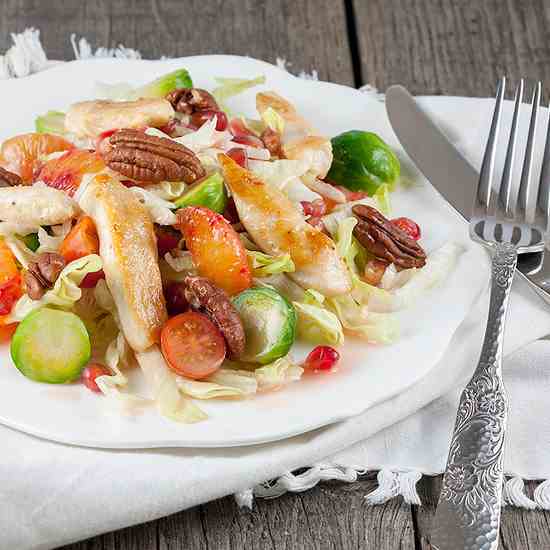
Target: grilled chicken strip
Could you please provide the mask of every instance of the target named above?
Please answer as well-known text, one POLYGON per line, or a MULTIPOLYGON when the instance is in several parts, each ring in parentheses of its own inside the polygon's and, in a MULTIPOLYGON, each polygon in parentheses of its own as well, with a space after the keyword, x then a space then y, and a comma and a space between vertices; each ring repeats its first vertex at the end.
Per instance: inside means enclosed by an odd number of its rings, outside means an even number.
POLYGON ((286 158, 308 162, 308 173, 314 177, 324 178, 330 168, 333 158, 331 141, 328 137, 322 136, 302 117, 298 113, 293 105, 287 100, 273 91, 258 93, 256 97, 256 106, 259 113, 263 114, 269 107, 280 115, 286 124, 281 138, 283 151, 286 158))
POLYGON ((312 288, 327 296, 335 296, 351 291, 351 281, 346 267, 337 253, 334 242, 326 235, 306 222, 302 214, 283 192, 275 187, 266 184, 225 155, 218 155, 223 169, 225 181, 231 191, 241 222, 256 243, 264 252, 275 255, 289 252, 296 267, 296 272, 287 274, 305 289, 312 288))
POLYGON ((82 210, 94 220, 99 235, 101 256, 107 284, 114 298, 125 338, 135 351, 143 351, 159 341, 161 327, 167 319, 167 314, 163 295, 161 277, 158 264, 156 240, 151 219, 146 209, 132 192, 114 179, 101 176, 91 181, 79 200, 82 210))
POLYGON ((46 225, 57 225, 77 216, 80 210, 77 203, 63 192, 40 183, 29 186, 4 187, 0 188, 0 220, 2 221, 30 227, 46 225))
POLYGON ((106 131, 124 128, 162 127, 174 116, 174 110, 169 102, 161 98, 143 98, 135 101, 118 102, 106 100, 87 101, 73 104, 68 110, 65 120, 65 126, 66 130, 80 137, 93 138, 106 131))

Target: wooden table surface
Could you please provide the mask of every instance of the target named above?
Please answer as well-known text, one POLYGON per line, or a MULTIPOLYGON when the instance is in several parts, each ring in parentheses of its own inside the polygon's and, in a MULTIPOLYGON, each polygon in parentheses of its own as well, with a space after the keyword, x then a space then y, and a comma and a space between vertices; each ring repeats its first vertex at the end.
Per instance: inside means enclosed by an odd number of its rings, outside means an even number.
MULTIPOLYGON (((122 44, 140 50, 145 58, 214 53, 244 54, 273 62, 279 56, 291 61, 290 70, 318 70, 319 78, 353 86, 369 83, 383 90, 392 83, 403 83, 415 94, 492 95, 498 76, 541 78, 550 86, 550 4, 548 0, 125 0, 66 1, 6 0, 0 1, 0 50, 10 45, 9 33, 33 26, 40 28, 47 53, 51 59, 71 59, 72 52, 68 36, 72 33, 89 38, 93 46, 122 44)), ((120 550, 277 549, 312 548, 425 549, 438 492, 439 478, 425 479, 419 484, 424 507, 409 506, 399 498, 377 507, 367 507, 363 496, 376 485, 372 475, 352 484, 324 483, 305 493, 287 495, 273 501, 257 501, 252 512, 238 509, 231 496, 151 523, 111 533, 65 548, 73 550, 120 550)), ((504 549, 550 549, 550 513, 504 509, 500 547, 504 549)))

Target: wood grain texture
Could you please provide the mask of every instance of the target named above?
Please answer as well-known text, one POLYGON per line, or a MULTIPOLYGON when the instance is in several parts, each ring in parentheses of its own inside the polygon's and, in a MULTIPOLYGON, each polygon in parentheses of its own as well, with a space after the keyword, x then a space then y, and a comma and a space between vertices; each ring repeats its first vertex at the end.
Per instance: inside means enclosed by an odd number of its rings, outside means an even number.
POLYGON ((497 79, 505 73, 513 80, 522 77, 550 82, 550 2, 542 0, 353 0, 359 50, 361 58, 361 75, 364 82, 372 83, 382 90, 395 83, 405 83, 414 94, 436 94, 490 96, 494 95, 497 79))
MULTIPOLYGON (((318 70, 319 78, 347 84, 372 82, 381 89, 393 83, 403 83, 415 93, 439 93, 473 95, 492 95, 497 77, 505 72, 513 80, 520 77, 543 78, 550 84, 550 2, 543 0, 100 0, 88 1, 1 0, 0 5, 0 51, 10 46, 9 33, 31 26, 39 27, 50 59, 73 58, 68 33, 87 37, 94 47, 123 45, 139 49, 146 58, 212 53, 235 53, 272 61, 278 56, 293 61, 292 70, 318 70)), ((309 549, 426 550, 441 478, 425 478, 418 484, 424 507, 410 507, 397 498, 379 507, 366 506, 364 496, 374 488, 375 481, 369 477, 354 484, 324 483, 303 494, 290 494, 271 501, 256 501, 253 511, 239 510, 230 496, 160 520, 108 534, 66 547, 66 550, 158 550, 309 549)), ((510 508, 504 511, 500 547, 506 550, 537 550, 550 547, 550 513, 522 511, 510 508)))
POLYGON ((69 550, 233 550, 245 548, 249 550, 348 550, 415 550, 412 509, 397 498, 382 506, 370 507, 365 504, 365 495, 375 488, 375 479, 367 478, 352 484, 324 483, 302 494, 288 494, 273 500, 257 500, 252 511, 238 509, 233 499, 228 497, 154 522, 97 537, 65 548, 69 550))
POLYGON ((46 51, 51 59, 71 59, 73 55, 69 39, 69 33, 87 37, 93 46, 115 47, 121 43, 128 47, 140 50, 145 58, 158 58, 164 55, 173 57, 187 55, 221 53, 246 55, 273 62, 279 57, 292 61, 291 69, 309 71, 316 69, 321 79, 347 84, 353 84, 353 74, 347 37, 344 5, 342 1, 324 0, 208 0, 105 0, 51 1, 1 0, 0 5, 0 48, 4 49, 10 44, 9 33, 31 26, 40 27, 46 51))

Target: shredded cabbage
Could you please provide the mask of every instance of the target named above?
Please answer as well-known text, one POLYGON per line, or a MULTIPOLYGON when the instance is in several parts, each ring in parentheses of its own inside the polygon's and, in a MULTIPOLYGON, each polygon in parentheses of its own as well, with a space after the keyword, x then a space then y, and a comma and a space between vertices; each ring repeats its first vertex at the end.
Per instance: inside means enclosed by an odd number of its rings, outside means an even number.
POLYGON ((222 368, 217 371, 205 379, 200 381, 190 379, 180 376, 177 377, 177 383, 180 391, 189 396, 198 399, 233 398, 243 398, 257 393, 258 385, 255 374, 247 371, 227 369, 222 368))
POLYGON ((281 274, 276 274, 269 277, 253 279, 256 286, 272 288, 274 289, 285 297, 290 301, 303 301, 305 292, 304 289, 284 274, 280 273, 281 274))
POLYGON ((333 312, 326 309, 323 304, 325 297, 314 290, 310 289, 305 292, 304 298, 302 302, 292 301, 298 316, 297 331, 299 337, 312 343, 317 344, 342 345, 344 342, 344 336, 342 326, 338 318, 333 312))
POLYGON ((266 391, 278 388, 289 383, 299 380, 303 373, 303 368, 295 364, 287 355, 270 364, 257 368, 254 372, 258 385, 258 391, 266 391))
POLYGON ((285 122, 281 115, 271 107, 267 107, 261 115, 262 120, 266 126, 282 135, 284 131, 285 126, 285 122))
POLYGON ((96 384, 104 395, 113 402, 122 407, 125 412, 133 411, 137 408, 141 408, 150 405, 152 400, 135 394, 122 392, 120 389, 126 386, 128 382, 127 378, 121 370, 121 367, 127 367, 131 365, 132 357, 131 351, 122 333, 120 331, 117 338, 113 340, 107 349, 105 356, 105 362, 114 374, 108 375, 103 375, 96 378, 96 384))
POLYGON ((183 395, 180 391, 177 383, 176 376, 167 366, 158 346, 155 345, 144 351, 136 353, 136 357, 150 387, 158 409, 162 416, 181 423, 192 423, 202 421, 208 417, 194 402, 183 395))
POLYGON ((373 196, 377 203, 377 207, 380 212, 387 216, 391 214, 390 193, 391 189, 389 184, 385 183, 380 185, 377 190, 373 196))
POLYGON ((72 227, 72 220, 68 220, 61 225, 53 226, 51 228, 53 235, 49 235, 44 228, 40 227, 37 232, 38 234, 39 246, 35 253, 39 254, 45 252, 57 252, 61 244, 66 236, 70 231, 72 227))
POLYGON ((147 186, 147 191, 158 197, 167 201, 174 201, 182 196, 188 186, 183 182, 176 182, 164 181, 156 184, 151 184, 147 186))
POLYGON ((229 110, 225 104, 226 100, 239 94, 251 88, 265 83, 266 79, 264 75, 262 75, 252 79, 234 78, 215 78, 216 82, 220 85, 213 90, 212 94, 221 108, 225 111, 229 112, 229 110))
POLYGON ((17 322, 23 320, 31 311, 47 305, 52 305, 69 310, 82 296, 82 291, 79 286, 84 278, 88 273, 93 273, 102 269, 102 260, 98 255, 92 254, 76 260, 68 264, 61 272, 52 289, 48 290, 40 300, 32 300, 29 296, 25 294, 18 300, 9 316, 9 322, 17 322))
POLYGON ((276 256, 272 256, 261 252, 247 250, 248 262, 252 270, 253 277, 265 277, 284 272, 295 272, 295 265, 288 253, 276 256))
POLYGON ((322 217, 322 219, 324 226, 330 234, 334 236, 337 232, 339 223, 345 219, 353 216, 352 211, 353 206, 363 204, 377 208, 378 206, 376 201, 373 198, 368 197, 356 201, 352 201, 338 206, 329 214, 322 217))
POLYGON ((174 250, 175 256, 168 252, 165 254, 164 259, 169 266, 176 272, 185 272, 194 273, 196 270, 190 251, 174 250))
POLYGON ((151 127, 146 130, 146 134, 170 139, 179 143, 190 149, 195 153, 200 153, 212 148, 225 150, 233 138, 229 131, 216 131, 217 118, 214 117, 207 121, 197 130, 177 138, 172 138, 160 130, 151 127))
POLYGON ((307 172, 308 166, 306 162, 299 160, 280 159, 269 162, 249 160, 249 169, 265 183, 276 187, 285 193, 290 200, 297 203, 303 201, 312 201, 321 198, 321 195, 310 190, 300 178, 307 172))
POLYGON ((176 216, 171 210, 176 208, 173 203, 160 198, 156 195, 141 187, 135 186, 130 188, 130 191, 135 194, 148 211, 154 223, 162 225, 174 225, 176 222, 176 216))
MULTIPOLYGON (((392 305, 394 310, 408 307, 413 304, 421 293, 443 282, 455 268, 458 259, 465 249, 462 245, 454 242, 448 242, 428 256, 425 266, 421 269, 412 269, 404 270, 398 273, 390 266, 382 280, 382 287, 390 289, 390 294, 393 300, 392 305)), ((383 311, 377 302, 378 298, 374 297, 370 307, 383 311)))

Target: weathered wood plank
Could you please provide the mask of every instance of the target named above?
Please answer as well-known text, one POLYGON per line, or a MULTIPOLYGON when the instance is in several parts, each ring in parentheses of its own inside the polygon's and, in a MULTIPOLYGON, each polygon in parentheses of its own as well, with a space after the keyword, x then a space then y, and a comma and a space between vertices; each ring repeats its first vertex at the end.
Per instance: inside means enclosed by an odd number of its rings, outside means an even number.
POLYGON ((372 507, 366 506, 364 496, 375 488, 375 482, 371 477, 350 485, 339 483, 324 483, 302 494, 288 494, 273 500, 257 500, 252 511, 238 509, 232 498, 226 498, 147 524, 94 538, 66 548, 65 550, 154 550, 191 550, 200 549, 231 550, 239 548, 250 550, 289 550, 298 548, 305 550, 397 550, 415 550, 411 508, 399 499, 395 499, 382 506, 372 507))
POLYGON ((73 55, 68 35, 73 32, 80 36, 86 36, 94 46, 116 46, 121 43, 128 47, 139 49, 146 58, 216 53, 248 55, 273 62, 279 57, 292 61, 292 70, 317 70, 321 79, 347 84, 354 83, 346 27, 344 1, 322 0, 211 0, 187 0, 183 2, 176 0, 110 0, 59 2, 48 2, 17 0, 3 0, 0 6, 0 50, 10 45, 9 33, 33 26, 41 28, 43 42, 50 57, 54 59, 71 59, 73 55))
POLYGON ((394 83, 404 83, 414 94, 485 95, 493 95, 498 78, 504 74, 516 79, 522 77, 550 81, 550 3, 541 0, 353 0, 361 61, 361 73, 364 81, 375 85, 382 90, 394 83))

